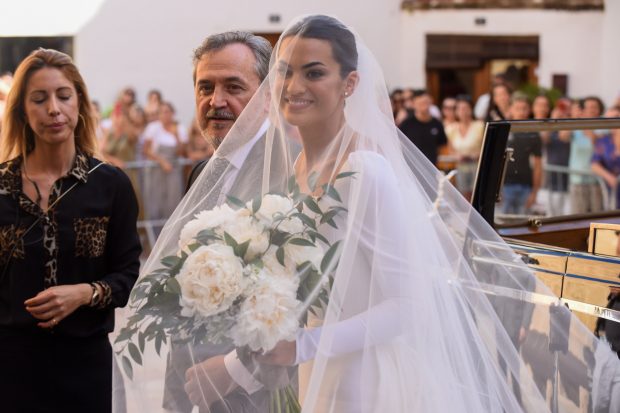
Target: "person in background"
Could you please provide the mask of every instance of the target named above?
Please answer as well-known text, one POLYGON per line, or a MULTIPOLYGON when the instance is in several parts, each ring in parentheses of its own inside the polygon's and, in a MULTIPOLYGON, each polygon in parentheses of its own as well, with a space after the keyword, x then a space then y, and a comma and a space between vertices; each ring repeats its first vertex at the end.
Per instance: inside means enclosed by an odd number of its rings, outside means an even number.
POLYGON ((448 143, 447 138, 442 123, 431 115, 430 109, 432 102, 431 98, 426 90, 418 90, 414 95, 414 99, 413 103, 414 113, 400 124, 399 129, 407 136, 434 165, 436 165, 440 148, 448 143))
POLYGON ((144 142, 143 151, 145 158, 156 162, 157 166, 147 169, 144 181, 144 191, 143 198, 147 219, 167 219, 174 210, 182 197, 184 187, 182 169, 177 165, 178 159, 184 157, 188 138, 185 128, 174 119, 175 110, 171 103, 163 102, 160 108, 158 121, 149 123, 144 132, 144 142))
POLYGON ((452 97, 448 97, 443 100, 441 110, 442 118, 443 125, 445 130, 449 125, 457 122, 456 107, 457 102, 456 98, 452 97))
MULTIPOLYGON (((502 193, 502 213, 507 214, 514 214, 521 215, 527 213, 535 203, 542 180, 542 142, 540 136, 537 132, 520 132, 510 134, 507 146, 514 150, 512 157, 514 161, 508 163, 502 193)), ((525 95, 515 94, 512 98, 510 107, 507 114, 511 120, 527 120, 530 116, 530 103, 525 95)))
POLYGON ((214 154, 214 149, 210 143, 203 137, 195 116, 192 120, 189 130, 189 139, 187 149, 187 158, 193 161, 200 161, 207 160, 214 154))
POLYGON ((148 92, 147 97, 147 101, 144 107, 144 111, 148 122, 152 122, 158 120, 159 110, 162 103, 162 95, 160 91, 156 89, 153 89, 148 92))
POLYGON ((112 349, 107 335, 114 329, 114 309, 125 305, 138 274, 141 248, 136 229, 138 205, 129 180, 121 170, 94 158, 97 146, 95 133, 96 125, 87 89, 80 73, 68 55, 51 49, 38 49, 23 60, 17 69, 13 86, 9 95, 0 151, 0 374, 2 412, 75 412, 108 413, 112 410, 112 349))
MULTIPOLYGON (((547 134, 541 135, 546 159, 546 164, 550 166, 568 167, 570 152, 570 144, 572 136, 572 131, 566 130, 561 131, 553 131, 547 134)), ((569 212, 566 209, 567 204, 568 184, 569 175, 564 172, 546 172, 546 182, 549 193, 549 215, 553 216, 562 215, 569 212)), ((562 119, 570 117, 571 107, 571 100, 566 98, 562 98, 557 101, 549 116, 554 119, 562 119)))
POLYGON ((397 116, 403 107, 403 90, 399 88, 395 88, 390 95, 390 102, 392 106, 392 110, 394 118, 396 120, 397 116))
POLYGON ((473 112, 471 102, 467 97, 458 97, 455 102, 456 110, 455 109, 457 122, 451 124, 446 127, 446 135, 451 148, 451 152, 457 155, 458 160, 456 180, 457 188, 468 200, 472 193, 474 184, 476 171, 481 149, 484 130, 484 122, 473 119, 473 112))
MULTIPOLYGON (((484 121, 488 112, 491 99, 491 93, 487 92, 479 96, 476 102, 474 109, 474 118, 484 121)), ((505 75, 501 74, 497 74, 492 77, 490 86, 488 87, 492 90, 495 85, 500 84, 506 83, 505 75)))
POLYGON ((485 117, 486 122, 503 120, 508 119, 508 115, 511 105, 511 99, 512 91, 508 85, 504 83, 500 83, 493 86, 491 90, 491 98, 488 111, 485 117))
MULTIPOLYGON (((618 178, 620 175, 620 129, 609 130, 608 132, 594 141, 594 147, 591 168, 594 173, 604 179, 608 189, 615 198, 615 205, 612 205, 612 209, 620 207, 620 192, 618 189, 618 178)), ((605 113, 605 117, 620 117, 620 107, 612 107, 605 113)))
MULTIPOLYGON (((571 213, 576 214, 591 212, 597 212, 603 210, 603 206, 601 188, 598 182, 591 176, 576 174, 571 174, 569 180, 570 185, 569 190, 570 197, 571 213)), ((571 140, 571 145, 569 161, 569 169, 577 171, 591 171, 591 165, 595 141, 600 134, 599 131, 586 130, 582 131, 578 130, 573 132, 571 140)), ((581 100, 580 112, 581 118, 597 118, 601 116, 604 110, 602 101, 597 96, 589 96, 581 100)))

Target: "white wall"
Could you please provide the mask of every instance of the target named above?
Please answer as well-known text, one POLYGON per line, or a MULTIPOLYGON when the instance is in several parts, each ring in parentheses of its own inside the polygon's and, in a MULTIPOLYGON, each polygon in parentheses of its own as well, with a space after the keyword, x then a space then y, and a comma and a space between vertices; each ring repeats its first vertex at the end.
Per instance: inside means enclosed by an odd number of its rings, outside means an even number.
POLYGON ((181 121, 187 124, 193 115, 194 103, 191 75, 191 52, 208 34, 235 29, 263 32, 281 32, 293 18, 302 14, 319 13, 335 15, 356 29, 377 57, 384 70, 389 88, 400 86, 422 87, 426 86, 425 71, 425 34, 538 35, 540 39, 540 62, 538 75, 541 85, 550 86, 552 73, 565 73, 569 75, 569 93, 573 96, 596 94, 603 96, 608 104, 620 90, 620 78, 617 74, 620 63, 618 40, 620 36, 620 0, 607 1, 605 12, 575 12, 524 10, 446 10, 407 12, 400 10, 400 0, 312 0, 227 0, 105 0, 97 15, 75 35, 76 60, 86 79, 93 97, 101 101, 104 106, 111 105, 120 89, 127 85, 135 86, 141 101, 150 88, 161 88, 165 98, 175 104, 181 121), (274 24, 268 21, 269 14, 279 14, 282 22, 274 24), (485 17, 487 24, 481 27, 474 25, 475 17, 485 17))
POLYGON ((75 37, 75 58, 89 86, 92 97, 99 100, 104 107, 111 105, 120 89, 127 85, 132 85, 137 89, 138 99, 143 101, 148 90, 155 87, 161 89, 165 99, 169 100, 176 106, 179 119, 186 125, 193 115, 194 101, 191 74, 192 70, 191 59, 192 52, 208 34, 235 29, 259 32, 281 32, 292 19, 302 14, 319 13, 335 15, 357 30, 382 63, 387 77, 393 79, 398 76, 398 65, 400 0, 386 0, 361 3, 355 0, 287 0, 232 0, 228 1, 206 0, 106 0, 99 12, 75 37), (281 14, 281 23, 273 24, 268 21, 269 14, 281 14))
POLYGON ((403 13, 401 19, 403 38, 401 53, 403 59, 401 63, 400 86, 424 87, 426 83, 425 74, 425 34, 509 35, 538 35, 540 40, 540 57, 538 74, 540 86, 551 87, 552 74, 565 73, 569 75, 569 94, 576 97, 591 94, 603 95, 612 82, 618 82, 619 77, 610 73, 600 76, 598 68, 602 61, 603 50, 614 57, 607 57, 610 67, 612 58, 616 63, 614 68, 618 68, 620 31, 619 18, 620 1, 607 1, 608 11, 576 12, 528 10, 448 10, 420 11, 412 13, 403 13), (477 27, 473 21, 478 17, 486 17, 486 25, 477 27), (603 33, 608 37, 603 44, 603 33))

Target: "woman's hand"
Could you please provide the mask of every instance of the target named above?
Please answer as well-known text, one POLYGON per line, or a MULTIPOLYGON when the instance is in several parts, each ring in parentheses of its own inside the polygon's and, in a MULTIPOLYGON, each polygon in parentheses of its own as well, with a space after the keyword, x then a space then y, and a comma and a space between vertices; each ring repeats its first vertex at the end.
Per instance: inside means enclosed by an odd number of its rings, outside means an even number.
POLYGON ((255 359, 260 363, 283 366, 290 366, 294 365, 296 358, 296 341, 279 341, 272 350, 264 354, 256 354, 255 359))
POLYGON ((165 173, 170 173, 173 169, 173 167, 171 163, 164 159, 161 159, 160 164, 160 165, 162 169, 165 173))
POLYGON ((25 301, 26 310, 34 317, 43 321, 37 324, 42 328, 51 328, 55 326, 62 320, 74 312, 80 306, 89 304, 92 296, 92 288, 89 284, 81 283, 83 284, 53 286, 37 294, 36 296, 25 301))
POLYGON ((200 363, 194 365, 186 371, 185 376, 186 381, 184 388, 191 402, 207 412, 211 404, 221 399, 237 387, 236 384, 230 376, 225 366, 224 359, 225 356, 219 355, 208 359, 200 363))

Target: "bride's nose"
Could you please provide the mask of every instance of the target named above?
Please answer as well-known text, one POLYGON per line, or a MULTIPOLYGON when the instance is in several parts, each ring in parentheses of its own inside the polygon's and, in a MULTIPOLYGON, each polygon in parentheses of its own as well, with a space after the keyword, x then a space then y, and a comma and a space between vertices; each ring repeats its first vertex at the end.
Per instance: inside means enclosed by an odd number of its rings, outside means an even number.
POLYGON ((286 82, 285 86, 286 92, 290 95, 296 95, 305 92, 305 84, 303 78, 300 74, 293 73, 286 82))

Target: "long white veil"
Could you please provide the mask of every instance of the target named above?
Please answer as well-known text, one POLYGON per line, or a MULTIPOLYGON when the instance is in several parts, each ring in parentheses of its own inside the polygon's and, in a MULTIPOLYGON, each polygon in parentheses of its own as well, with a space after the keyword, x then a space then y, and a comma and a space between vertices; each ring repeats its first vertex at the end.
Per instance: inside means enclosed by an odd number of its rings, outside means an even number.
MULTIPOLYGON (((189 261, 189 240, 209 239, 204 226, 209 214, 199 213, 230 202, 233 210, 246 204, 260 212, 260 196, 270 193, 293 194, 298 200, 313 189, 314 199, 302 201, 297 212, 313 219, 317 234, 303 236, 321 252, 315 267, 323 278, 298 298, 303 305, 288 307, 275 296, 275 308, 254 308, 252 316, 263 310, 272 315, 285 307, 299 319, 299 329, 290 339, 296 339, 296 360, 290 368, 261 364, 260 349, 238 349, 256 388, 237 392, 237 402, 229 402, 225 394, 209 408, 213 411, 277 411, 272 390, 287 387, 300 401, 304 412, 524 412, 563 411, 614 411, 612 389, 620 371, 617 356, 562 305, 519 258, 444 177, 395 126, 381 67, 359 37, 334 18, 310 16, 295 20, 282 37, 289 39, 284 50, 280 41, 274 50, 270 73, 219 148, 215 157, 226 160, 224 172, 211 160, 165 226, 142 272, 126 316, 129 323, 119 325, 117 350, 122 372, 116 382, 124 384, 129 411, 161 411, 165 392, 186 399, 184 386, 171 389, 165 382, 177 359, 169 354, 186 352, 184 369, 216 354, 228 354, 236 348, 234 339, 223 337, 238 326, 221 321, 197 329, 180 297, 177 283, 165 281, 189 261), (351 58, 346 44, 347 32, 358 56, 353 60, 359 77, 354 89, 329 116, 344 113, 342 127, 325 141, 321 158, 310 164, 301 152, 302 134, 281 114, 281 99, 286 99, 286 62, 295 55, 298 39, 313 38, 330 43, 335 60, 351 58), (296 183, 290 179, 303 161, 313 172, 308 180, 296 183), (262 391, 271 392, 266 402, 255 395, 262 391)), ((266 245, 253 231, 238 229, 238 222, 226 233, 258 257, 266 245)), ((268 277, 285 270, 290 256, 284 257, 284 266, 268 265, 266 254, 262 261, 268 277)))

